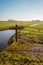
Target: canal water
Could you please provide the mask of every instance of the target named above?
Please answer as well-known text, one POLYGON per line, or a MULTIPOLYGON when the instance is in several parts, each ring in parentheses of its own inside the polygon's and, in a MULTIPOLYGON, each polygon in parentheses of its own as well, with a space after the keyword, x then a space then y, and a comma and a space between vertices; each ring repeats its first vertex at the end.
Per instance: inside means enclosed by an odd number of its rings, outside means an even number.
POLYGON ((3 49, 7 48, 9 39, 13 36, 12 35, 16 34, 15 33, 15 30, 7 30, 3 31, 0 31, 0 51, 5 50, 3 49))

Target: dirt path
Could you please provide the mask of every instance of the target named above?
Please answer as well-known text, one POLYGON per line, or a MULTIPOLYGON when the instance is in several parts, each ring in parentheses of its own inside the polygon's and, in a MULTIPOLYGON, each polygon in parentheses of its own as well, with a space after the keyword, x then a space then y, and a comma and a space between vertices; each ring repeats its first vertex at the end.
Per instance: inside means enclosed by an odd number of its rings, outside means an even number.
POLYGON ((29 25, 32 27, 40 24, 31 24, 33 25, 29 25))
POLYGON ((43 57, 43 44, 38 44, 38 45, 30 48, 30 53, 29 51, 30 56, 35 57, 43 57))

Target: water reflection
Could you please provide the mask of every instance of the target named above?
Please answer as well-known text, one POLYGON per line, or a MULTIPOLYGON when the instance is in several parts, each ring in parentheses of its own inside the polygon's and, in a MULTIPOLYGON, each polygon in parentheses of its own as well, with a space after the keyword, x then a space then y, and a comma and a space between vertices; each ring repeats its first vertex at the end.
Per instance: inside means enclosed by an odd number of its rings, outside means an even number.
POLYGON ((0 51, 1 51, 7 47, 8 45, 8 41, 11 37, 14 33, 15 35, 15 30, 6 30, 4 31, 0 31, 0 51))

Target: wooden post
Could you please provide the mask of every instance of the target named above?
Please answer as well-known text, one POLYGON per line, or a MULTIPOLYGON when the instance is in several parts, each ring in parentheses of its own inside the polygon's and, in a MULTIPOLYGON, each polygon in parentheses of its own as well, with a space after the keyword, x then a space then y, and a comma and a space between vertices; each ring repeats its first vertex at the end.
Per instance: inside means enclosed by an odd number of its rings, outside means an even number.
POLYGON ((16 26, 16 43, 17 41, 17 24, 16 26))

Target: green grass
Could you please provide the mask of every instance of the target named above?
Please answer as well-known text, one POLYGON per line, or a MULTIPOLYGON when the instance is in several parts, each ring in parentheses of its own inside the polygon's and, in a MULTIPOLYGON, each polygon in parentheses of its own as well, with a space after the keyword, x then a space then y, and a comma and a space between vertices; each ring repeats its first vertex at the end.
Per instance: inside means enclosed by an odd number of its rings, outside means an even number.
POLYGON ((31 44, 31 45, 27 43, 28 44, 22 44, 14 42, 14 43, 11 44, 5 51, 1 52, 0 53, 0 65, 7 65, 8 64, 9 65, 43 65, 43 58, 39 57, 32 57, 28 54, 26 54, 25 50, 30 48, 32 46, 37 46, 35 44, 31 44), (20 50, 23 50, 19 53, 16 53, 20 50), (7 64, 5 63, 7 62, 7 64))
POLYGON ((15 25, 22 26, 28 26, 32 24, 35 24, 37 22, 0 22, 0 30, 8 29, 12 27, 15 27, 15 25))
POLYGON ((36 44, 40 40, 41 41, 42 40, 43 41, 43 29, 42 28, 43 28, 43 23, 42 22, 0 22, 0 30, 5 30, 5 29, 9 29, 15 27, 17 24, 18 26, 24 26, 24 29, 21 30, 21 29, 18 35, 20 38, 19 37, 17 42, 13 41, 13 43, 7 47, 5 50, 3 50, 2 52, 0 52, 0 65, 43 65, 43 58, 42 57, 32 57, 29 54, 31 52, 31 50, 29 50, 32 47, 38 46, 38 44, 36 44), (33 25, 33 24, 39 24, 40 25, 34 26, 34 27, 30 27, 30 25, 33 25), (27 51, 26 50, 28 50, 29 51, 27 55, 27 51), (31 41, 29 41, 30 39, 31 41), (33 41, 35 41, 35 43, 33 41), (32 41, 32 40, 34 40, 32 41), (39 23, 40 23, 40 24, 39 23), (40 30, 39 29, 40 29, 40 30), (41 39, 40 39, 41 38, 41 39), (32 41, 32 42, 31 41, 32 41))

